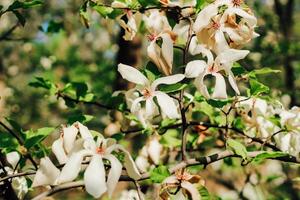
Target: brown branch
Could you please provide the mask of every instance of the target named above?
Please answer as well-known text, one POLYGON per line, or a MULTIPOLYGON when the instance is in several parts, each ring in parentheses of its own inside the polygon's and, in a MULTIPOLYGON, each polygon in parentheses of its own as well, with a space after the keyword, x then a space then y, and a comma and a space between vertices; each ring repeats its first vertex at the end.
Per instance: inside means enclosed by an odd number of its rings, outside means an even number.
POLYGON ((19 25, 19 23, 16 23, 16 24, 6 31, 1 35, 0 36, 0 42, 1 40, 5 40, 9 39, 9 35, 13 33, 13 32, 19 25))

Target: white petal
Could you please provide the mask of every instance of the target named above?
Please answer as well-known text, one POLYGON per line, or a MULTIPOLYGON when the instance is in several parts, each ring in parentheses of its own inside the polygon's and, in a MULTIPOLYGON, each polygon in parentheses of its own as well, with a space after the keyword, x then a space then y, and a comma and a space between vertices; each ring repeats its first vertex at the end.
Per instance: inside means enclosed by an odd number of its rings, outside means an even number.
POLYGON ((192 198, 192 200, 201 200, 201 199, 200 195, 198 191, 194 185, 189 182, 185 181, 184 180, 181 184, 181 187, 185 189, 188 193, 189 192, 192 198))
POLYGON ((138 97, 140 98, 136 98, 132 103, 131 109, 130 109, 132 113, 134 113, 138 112, 139 109, 140 111, 141 107, 140 102, 144 101, 146 99, 143 97, 138 97))
POLYGON ((92 139, 93 137, 88 128, 80 123, 79 122, 75 122, 78 124, 79 130, 80 133, 82 138, 85 139, 92 139))
MULTIPOLYGON (((212 65, 214 60, 212 52, 203 45, 201 45, 197 44, 194 48, 192 52, 193 53, 192 55, 202 54, 203 56, 207 58, 207 65, 210 65, 208 66, 212 65)), ((194 36, 194 40, 198 40, 195 38, 194 36)))
POLYGON ((86 191, 94 197, 97 198, 101 197, 107 190, 106 181, 105 183, 106 177, 104 166, 102 159, 100 155, 95 154, 92 158, 84 174, 84 180, 86 191))
POLYGON ((178 112, 177 107, 173 99, 166 94, 162 92, 156 90, 155 95, 157 98, 158 103, 163 113, 167 115, 167 117, 168 117, 172 119, 179 118, 180 116, 178 112))
POLYGON ((123 64, 119 64, 118 66, 118 70, 122 77, 127 80, 133 83, 143 85, 148 85, 149 82, 147 78, 138 70, 133 67, 132 67, 128 65, 123 64))
POLYGON ((161 60, 160 62, 161 56, 161 51, 160 47, 156 44, 155 40, 151 42, 147 48, 147 54, 148 56, 151 60, 158 68, 160 70, 164 73, 162 70, 161 65, 161 60))
POLYGON ((48 157, 46 157, 41 159, 40 164, 38 171, 37 171, 33 181, 32 187, 42 186, 47 185, 52 185, 56 182, 55 181, 59 175, 60 171, 56 167, 51 161, 48 157))
POLYGON ((115 156, 111 155, 105 155, 104 158, 110 161, 111 167, 108 175, 107 182, 107 189, 109 198, 111 198, 112 195, 115 189, 121 175, 122 171, 122 165, 121 163, 115 156))
POLYGON ((249 54, 249 51, 247 50, 243 50, 229 49, 219 54, 216 59, 216 62, 221 64, 225 66, 226 67, 227 65, 231 65, 235 62, 244 58, 249 54))
POLYGON ((175 175, 171 175, 173 176, 170 176, 165 179, 164 180, 162 183, 163 184, 171 184, 178 183, 179 182, 176 176, 175 175))
POLYGON ((207 63, 205 61, 201 60, 195 60, 190 62, 189 62, 186 67, 185 70, 185 76, 188 78, 194 78, 200 75, 200 73, 202 73, 205 69, 207 67, 207 63))
POLYGON ((173 41, 170 36, 170 35, 166 33, 161 35, 162 41, 162 55, 165 60, 167 64, 167 69, 165 69, 163 70, 167 72, 167 76, 168 75, 172 74, 173 58, 173 41))
POLYGON ((153 116, 155 112, 156 106, 155 101, 154 103, 153 98, 150 98, 146 99, 146 118, 152 117, 153 116))
POLYGON ((216 77, 216 80, 213 95, 212 93, 212 98, 217 99, 226 99, 227 97, 226 87, 226 83, 224 78, 221 74, 217 73, 213 73, 212 75, 216 77))
POLYGON ((206 86, 204 83, 204 78, 206 74, 207 73, 203 73, 195 79, 194 84, 198 90, 205 98, 209 99, 210 97, 210 95, 206 86))
POLYGON ((240 95, 240 92, 235 79, 234 75, 230 69, 228 72, 228 79, 231 86, 234 90, 236 93, 236 94, 240 95))
POLYGON ((219 30, 217 32, 216 30, 215 37, 215 44, 216 42, 215 50, 217 54, 219 54, 225 50, 229 49, 229 46, 227 42, 223 32, 219 30))
POLYGON ((62 169, 60 174, 57 180, 57 184, 65 183, 66 182, 70 182, 77 178, 78 175, 81 169, 81 162, 82 164, 84 154, 83 151, 80 151, 80 152, 72 154, 62 169))
POLYGON ((66 162, 68 158, 64 149, 63 144, 63 139, 61 136, 60 138, 54 141, 52 145, 52 151, 56 157, 60 164, 62 164, 66 163, 66 162))
POLYGON ((173 196, 173 200, 186 200, 186 198, 183 193, 181 189, 176 193, 177 194, 173 196))
POLYGON ((18 163, 20 159, 20 156, 18 152, 14 151, 15 152, 11 152, 6 154, 6 158, 8 162, 12 167, 12 169, 16 169, 15 168, 18 163))
POLYGON ((64 147, 67 153, 69 153, 72 149, 78 133, 78 129, 73 125, 65 128, 63 128, 63 139, 64 147))
POLYGON ((148 146, 148 153, 151 159, 155 165, 158 165, 159 163, 161 154, 163 149, 162 145, 161 145, 156 137, 152 139, 151 139, 148 146))
POLYGON ((158 85, 162 84, 166 84, 168 85, 177 83, 184 79, 186 77, 182 74, 175 74, 177 75, 173 75, 160 78, 156 79, 151 85, 151 89, 154 91, 158 85))
MULTIPOLYGON (((243 10, 239 8, 231 8, 227 10, 226 9, 226 13, 232 14, 235 13, 235 14, 240 16, 241 17, 243 18, 241 20, 245 21, 250 27, 255 27, 257 23, 257 20, 255 16, 251 15, 243 10)), ((224 15, 226 15, 225 12, 224 15)))
POLYGON ((198 15, 193 27, 193 29, 196 33, 200 31, 204 28, 208 26, 210 22, 212 17, 216 15, 217 15, 218 11, 218 7, 215 5, 213 4, 211 4, 207 6, 202 10, 200 12, 198 15))

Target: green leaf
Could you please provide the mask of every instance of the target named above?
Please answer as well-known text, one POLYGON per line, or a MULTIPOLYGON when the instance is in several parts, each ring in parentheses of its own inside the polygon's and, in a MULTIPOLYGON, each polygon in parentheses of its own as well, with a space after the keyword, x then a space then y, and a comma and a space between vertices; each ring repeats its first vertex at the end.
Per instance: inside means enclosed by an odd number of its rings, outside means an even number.
POLYGON ((81 113, 77 113, 68 117, 68 122, 66 123, 70 124, 74 124, 73 123, 78 121, 79 122, 84 124, 92 120, 93 118, 94 120, 94 116, 90 115, 84 115, 81 113))
POLYGON ((150 171, 150 180, 155 183, 159 183, 164 182, 162 181, 171 175, 166 166, 160 165, 162 166, 159 166, 155 168, 150 171))
POLYGON ((233 72, 234 76, 236 76, 244 74, 248 71, 238 63, 234 63, 234 64, 231 70, 233 72))
POLYGON ((125 134, 123 133, 118 133, 114 134, 110 137, 113 138, 118 141, 122 140, 125 136, 125 134))
POLYGON ((206 188, 202 186, 199 190, 198 190, 201 196, 201 200, 211 200, 211 196, 206 188))
POLYGON ((22 8, 23 9, 28 9, 34 7, 39 6, 44 3, 42 2, 44 1, 39 0, 23 1, 19 1, 17 0, 9 6, 7 10, 10 11, 22 8))
POLYGON ((26 138, 25 133, 22 128, 20 124, 17 122, 9 118, 5 118, 6 120, 10 125, 13 129, 14 132, 23 139, 24 139, 26 138))
POLYGON ((278 73, 282 72, 280 70, 276 70, 269 68, 264 68, 260 69, 257 69, 250 72, 249 75, 251 77, 255 77, 256 75, 260 75, 274 73, 278 73))
POLYGON ((29 84, 29 86, 36 88, 43 88, 49 90, 51 94, 54 94, 55 93, 57 89, 54 83, 53 83, 49 80, 45 79, 42 77, 35 77, 35 80, 31 81, 29 84))
POLYGON ((156 5, 160 5, 160 4, 158 0, 137 0, 141 6, 145 8, 145 7, 150 6, 156 5))
POLYGON ((263 93, 269 93, 269 87, 266 86, 255 79, 250 79, 249 84, 250 82, 250 94, 253 96, 257 96, 263 93))
POLYGON ((103 17, 106 17, 113 12, 114 9, 110 7, 99 5, 97 3, 90 1, 89 5, 103 17))
POLYGON ((41 128, 35 131, 32 130, 26 131, 26 138, 24 146, 28 149, 38 144, 43 141, 46 137, 52 133, 55 129, 51 127, 43 127, 45 128, 41 128))
POLYGON ((232 99, 220 100, 214 99, 211 99, 207 100, 207 103, 214 107, 218 108, 222 108, 226 105, 230 103, 232 103, 232 99))
POLYGON ((260 163, 266 159, 270 159, 275 158, 284 157, 288 155, 287 153, 281 152, 264 152, 258 155, 254 158, 253 158, 252 162, 259 164, 260 163))
POLYGON ((160 85, 159 87, 160 91, 167 93, 171 93, 179 91, 187 87, 188 86, 187 84, 177 83, 176 84, 166 85, 160 85))
POLYGON ((49 24, 46 31, 44 32, 49 33, 57 33, 64 28, 64 26, 63 22, 57 22, 53 20, 51 20, 50 19, 49 24))
POLYGON ((233 127, 234 127, 240 130, 244 130, 246 127, 241 117, 236 117, 233 121, 233 127))
POLYGON ((19 145, 17 139, 16 139, 11 135, 8 133, 1 133, 0 131, 0 149, 1 151, 5 151, 6 153, 9 152, 17 150, 17 149, 19 145))
POLYGON ((178 137, 178 132, 174 129, 169 129, 168 131, 163 134, 160 140, 160 142, 163 146, 168 147, 177 147, 181 146, 181 141, 178 137))
POLYGON ((171 119, 165 118, 167 119, 163 119, 160 124, 161 129, 162 128, 172 125, 176 124, 177 119, 176 121, 176 119, 171 119))
POLYGON ((233 150, 234 153, 242 157, 244 161, 247 157, 247 150, 245 146, 241 143, 233 139, 229 138, 226 143, 228 147, 232 150, 233 150))

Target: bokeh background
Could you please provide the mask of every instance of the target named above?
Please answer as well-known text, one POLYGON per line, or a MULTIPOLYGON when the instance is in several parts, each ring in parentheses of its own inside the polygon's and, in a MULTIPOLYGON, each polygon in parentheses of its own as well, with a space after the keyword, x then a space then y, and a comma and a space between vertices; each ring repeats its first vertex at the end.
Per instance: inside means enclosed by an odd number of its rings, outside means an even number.
MULTIPOLYGON (((89 30, 82 24, 79 17, 79 9, 83 2, 82 0, 46 0, 42 6, 22 12, 26 19, 25 27, 21 26, 13 13, 8 13, 1 16, 0 23, 0 117, 9 117, 20 123, 24 129, 33 129, 48 126, 54 127, 67 122, 69 118, 79 113, 95 116, 89 123, 90 127, 109 134, 119 128, 115 122, 116 116, 108 111, 92 106, 79 105, 74 108, 67 107, 61 99, 57 100, 54 95, 49 95, 47 91, 30 87, 28 83, 38 75, 51 80, 62 87, 69 82, 84 82, 88 84, 89 90, 96 94, 99 101, 107 102, 114 90, 121 90, 130 87, 120 79, 116 72, 116 65, 121 62, 136 66, 142 67, 147 59, 143 47, 148 43, 144 35, 139 35, 131 42, 125 42, 122 38, 122 32, 118 24, 111 20, 104 19, 96 12, 90 12, 91 22, 89 30), (5 34, 13 28, 9 36, 5 34)), ((272 89, 271 93, 272 97, 280 99, 287 108, 300 103, 300 0, 250 0, 246 2, 254 9, 258 20, 257 32, 261 35, 244 49, 251 49, 251 54, 241 64, 249 70, 266 67, 281 70, 281 73, 259 76, 260 81, 267 85, 272 89)), ((78 196, 78 193, 71 193, 73 199, 89 198, 78 196)), ((12 1, 6 0, 1 0, 0 5, 9 5, 12 1)))

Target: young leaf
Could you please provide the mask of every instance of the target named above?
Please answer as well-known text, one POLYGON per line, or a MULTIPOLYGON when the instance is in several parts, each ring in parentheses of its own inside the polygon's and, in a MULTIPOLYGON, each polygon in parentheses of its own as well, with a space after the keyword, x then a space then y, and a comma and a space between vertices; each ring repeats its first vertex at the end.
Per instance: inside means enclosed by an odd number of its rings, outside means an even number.
POLYGON ((253 96, 257 96, 263 93, 269 93, 269 87, 266 86, 255 79, 250 79, 250 94, 253 96))
POLYGON ((244 161, 247 157, 247 150, 245 146, 241 143, 235 140, 230 138, 231 139, 228 139, 226 143, 229 148, 233 150, 234 153, 242 157, 244 161))
POLYGON ((150 177, 151 181, 155 183, 159 183, 163 182, 164 179, 170 176, 170 172, 169 172, 167 167, 162 165, 160 166, 159 166, 155 168, 150 171, 150 177))
POLYGON ((187 87, 188 86, 187 84, 177 83, 176 84, 168 85, 162 85, 159 87, 161 91, 167 93, 171 93, 179 91, 187 87))
POLYGON ((28 149, 43 141, 46 137, 52 133, 55 129, 51 127, 46 127, 35 130, 37 131, 30 130, 26 132, 26 138, 24 146, 28 149))
POLYGON ((232 99, 220 100, 214 99, 211 99, 207 100, 207 103, 214 107, 218 108, 222 108, 229 103, 233 102, 232 101, 232 99))
POLYGON ((7 10, 10 11, 11 11, 22 8, 22 9, 26 9, 41 5, 42 3, 43 5, 43 1, 39 0, 23 1, 19 1, 17 0, 15 1, 9 6, 7 10))
POLYGON ((275 158, 284 157, 288 155, 287 153, 281 152, 264 152, 258 155, 254 158, 253 158, 252 162, 259 164, 260 163, 266 159, 270 159, 275 158))
POLYGON ((249 75, 251 77, 255 77, 253 76, 260 75, 274 73, 278 73, 282 72, 280 70, 276 70, 269 68, 264 68, 260 69, 257 69, 250 72, 249 75))

